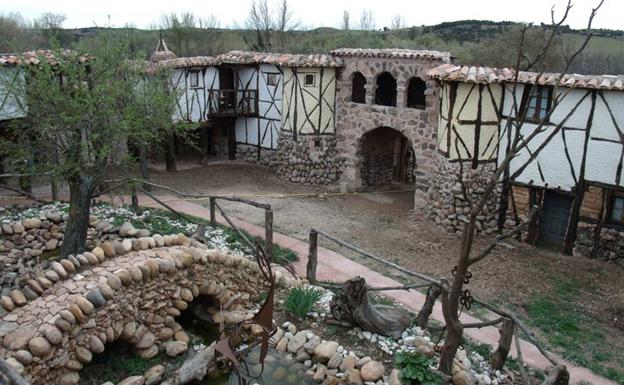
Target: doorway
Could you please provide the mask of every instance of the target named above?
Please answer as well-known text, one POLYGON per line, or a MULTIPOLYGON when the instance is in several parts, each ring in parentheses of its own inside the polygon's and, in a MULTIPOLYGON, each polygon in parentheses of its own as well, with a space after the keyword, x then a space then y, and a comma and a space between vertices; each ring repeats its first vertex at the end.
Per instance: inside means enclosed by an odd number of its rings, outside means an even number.
POLYGON ((564 241, 568 225, 570 212, 574 197, 553 191, 546 191, 544 198, 542 210, 542 215, 540 225, 540 235, 539 239, 540 243, 550 246, 561 246, 564 241))

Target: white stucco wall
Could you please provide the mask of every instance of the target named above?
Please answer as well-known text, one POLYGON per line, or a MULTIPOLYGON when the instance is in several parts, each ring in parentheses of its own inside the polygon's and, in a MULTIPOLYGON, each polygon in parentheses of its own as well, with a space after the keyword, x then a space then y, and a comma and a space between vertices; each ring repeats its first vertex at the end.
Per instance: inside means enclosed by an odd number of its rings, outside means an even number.
POLYGON ((172 87, 178 95, 175 112, 174 111, 173 122, 187 121, 192 122, 198 122, 205 121, 208 108, 208 89, 219 89, 219 82, 218 71, 216 67, 203 67, 198 69, 186 68, 173 69, 171 76, 171 81, 172 87), (190 87, 190 76, 191 72, 199 69, 199 83, 197 87, 190 87))

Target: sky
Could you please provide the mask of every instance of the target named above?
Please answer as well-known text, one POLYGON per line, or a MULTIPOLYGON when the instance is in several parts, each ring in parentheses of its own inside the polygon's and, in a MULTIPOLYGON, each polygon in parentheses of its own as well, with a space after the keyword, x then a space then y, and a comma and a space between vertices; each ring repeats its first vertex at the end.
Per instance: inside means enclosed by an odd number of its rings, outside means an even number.
MULTIPOLYGON (((340 25, 344 9, 350 12, 352 23, 357 21, 363 9, 370 10, 374 16, 377 28, 388 26, 395 15, 400 14, 409 26, 431 25, 446 21, 474 19, 501 21, 505 20, 538 23, 550 21, 550 9, 555 4, 560 13, 564 10, 566 0, 447 0, 442 1, 420 0, 289 0, 296 19, 300 20, 303 27, 336 27, 340 25)), ((18 12, 27 19, 34 19, 44 12, 60 13, 66 15, 65 28, 107 26, 109 18, 111 26, 119 27, 129 24, 141 28, 147 28, 159 19, 162 14, 190 11, 198 17, 214 16, 221 20, 220 27, 243 25, 252 0, 65 0, 0 0, 0 13, 18 12)), ((595 28, 624 29, 624 0, 604 0, 604 4, 593 22, 595 28)), ((567 23, 573 28, 585 28, 591 8, 600 0, 573 0, 574 6, 567 23)), ((268 0, 273 4, 277 4, 279 0, 268 0)))

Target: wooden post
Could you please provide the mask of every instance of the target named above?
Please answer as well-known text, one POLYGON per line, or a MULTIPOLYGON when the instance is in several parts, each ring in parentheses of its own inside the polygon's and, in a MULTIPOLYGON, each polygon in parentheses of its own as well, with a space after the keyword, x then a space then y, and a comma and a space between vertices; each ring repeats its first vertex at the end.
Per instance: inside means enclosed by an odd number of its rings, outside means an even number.
POLYGON ((211 197, 209 198, 210 206, 210 223, 213 228, 216 226, 216 199, 215 197, 211 197))
POLYGON ((308 260, 306 270, 306 276, 310 284, 316 284, 317 255, 318 245, 318 232, 312 229, 309 234, 309 249, 308 260))
POLYGON ((134 186, 132 186, 131 195, 131 206, 133 211, 138 214, 139 212, 139 204, 138 197, 136 191, 136 187, 134 186))
POLYGON ((437 299, 441 293, 441 289, 439 285, 431 284, 427 290, 426 298, 425 302, 423 306, 416 317, 416 321, 417 325, 424 329, 427 326, 429 318, 432 314, 433 308, 437 299))
POLYGON ((166 170, 168 172, 174 172, 177 170, 176 159, 176 140, 174 134, 170 134, 166 141, 166 150, 165 154, 166 170))
POLYGON ((51 191, 52 200, 57 201, 58 199, 58 183, 55 178, 54 176, 50 179, 51 191))
POLYGON ((510 350, 515 328, 515 325, 512 319, 507 318, 503 318, 502 326, 499 330, 500 335, 498 348, 492 355, 490 361, 491 367, 495 370, 499 370, 503 368, 507 358, 510 350))
POLYGON ((268 258, 271 262, 273 259, 273 212, 270 208, 265 211, 265 251, 268 258))

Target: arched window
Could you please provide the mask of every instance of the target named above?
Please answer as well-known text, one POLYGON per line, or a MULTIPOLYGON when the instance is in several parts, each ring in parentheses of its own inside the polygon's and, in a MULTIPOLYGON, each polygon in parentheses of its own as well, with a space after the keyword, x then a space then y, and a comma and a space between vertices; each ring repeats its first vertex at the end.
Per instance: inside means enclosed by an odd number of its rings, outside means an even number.
POLYGON ((407 107, 411 108, 415 108, 424 109, 426 106, 426 100, 425 95, 426 85, 424 81, 417 77, 415 77, 410 80, 408 87, 407 94, 407 107))
POLYGON ((391 74, 387 72, 383 72, 377 79, 377 87, 375 97, 375 104, 387 106, 396 106, 397 94, 397 84, 395 78, 391 74))
POLYGON ((352 83, 352 102, 359 103, 365 103, 366 92, 365 90, 366 78, 359 72, 355 72, 353 76, 352 83))

